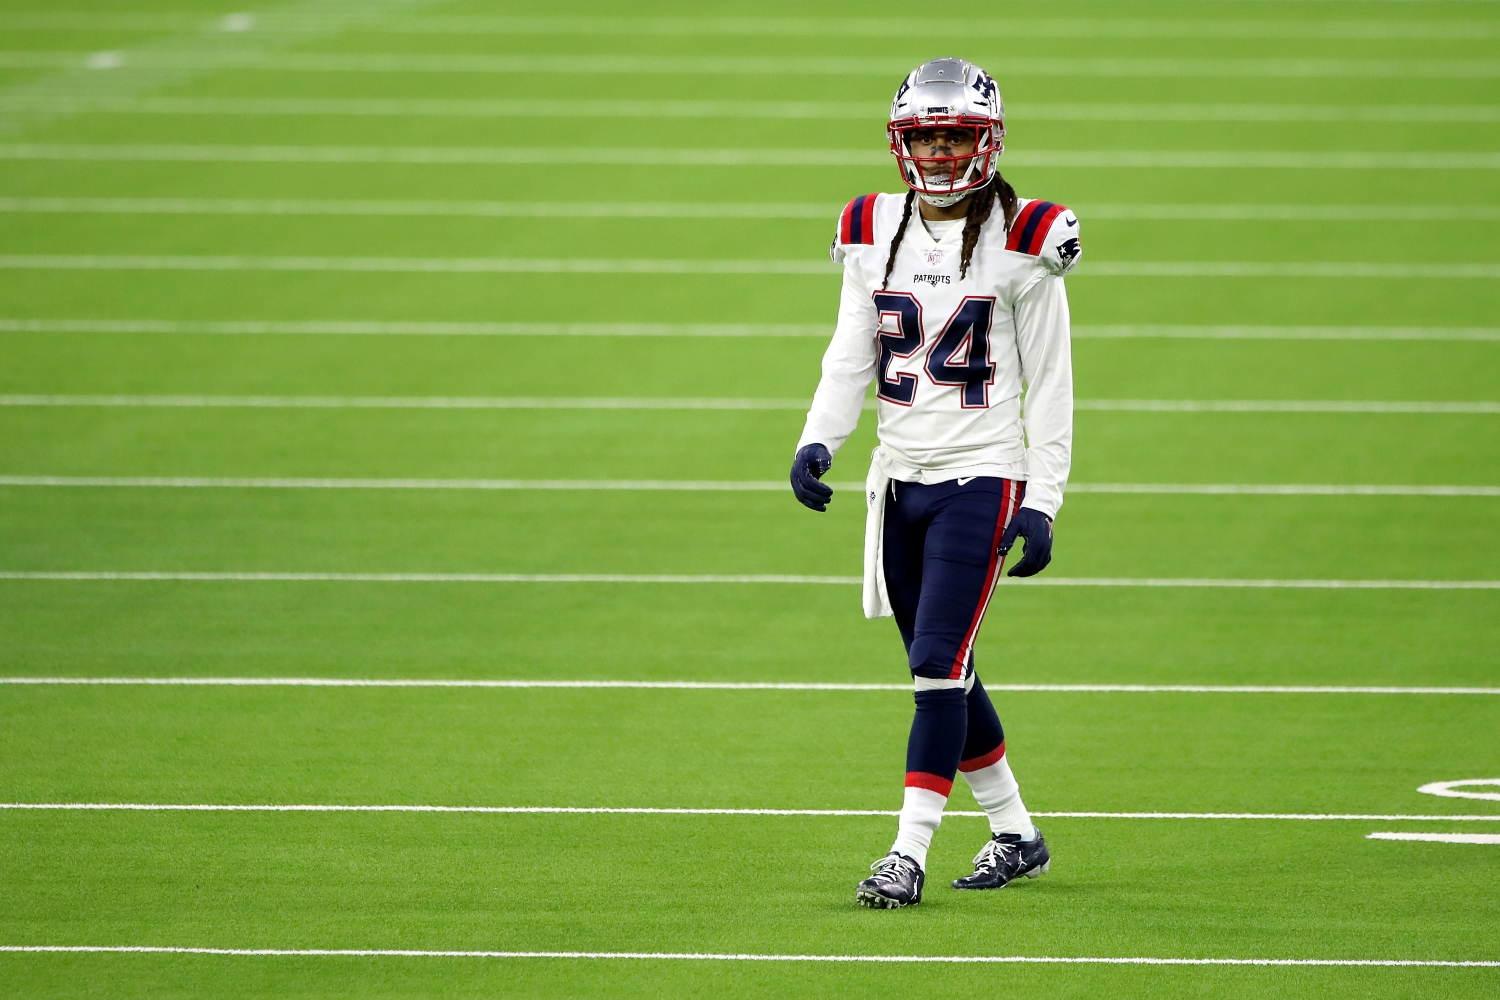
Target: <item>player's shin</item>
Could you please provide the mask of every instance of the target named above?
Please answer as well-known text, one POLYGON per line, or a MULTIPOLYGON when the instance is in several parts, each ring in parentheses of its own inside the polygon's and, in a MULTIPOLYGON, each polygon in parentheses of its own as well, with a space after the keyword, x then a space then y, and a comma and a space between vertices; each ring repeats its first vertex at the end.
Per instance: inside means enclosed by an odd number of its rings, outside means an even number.
POLYGON ((942 816, 962 754, 967 726, 967 707, 961 682, 925 682, 945 686, 933 688, 924 686, 925 679, 919 679, 919 688, 915 693, 916 709, 908 745, 904 801, 898 825, 898 834, 892 850, 913 859, 925 868, 926 855, 942 816))
POLYGON ((1007 761, 1003 728, 994 707, 977 676, 973 676, 967 699, 967 739, 959 768, 988 819, 993 834, 1015 834, 1026 840, 1034 839, 1036 832, 1021 798, 1018 784, 1007 761))

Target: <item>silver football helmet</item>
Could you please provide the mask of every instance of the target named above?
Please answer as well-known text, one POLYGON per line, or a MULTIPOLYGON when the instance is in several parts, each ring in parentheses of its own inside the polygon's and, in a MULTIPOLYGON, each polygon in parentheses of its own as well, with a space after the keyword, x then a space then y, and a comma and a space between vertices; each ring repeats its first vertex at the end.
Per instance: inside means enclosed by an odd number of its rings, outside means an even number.
POLYGON ((1003 104, 997 85, 983 69, 959 58, 940 58, 926 62, 912 71, 899 87, 892 102, 888 128, 889 142, 905 183, 925 201, 937 207, 949 207, 989 181, 996 174, 998 158, 1003 150, 1004 123, 1003 104), (909 135, 913 130, 939 128, 974 128, 975 152, 962 156, 917 157, 910 148, 909 135))

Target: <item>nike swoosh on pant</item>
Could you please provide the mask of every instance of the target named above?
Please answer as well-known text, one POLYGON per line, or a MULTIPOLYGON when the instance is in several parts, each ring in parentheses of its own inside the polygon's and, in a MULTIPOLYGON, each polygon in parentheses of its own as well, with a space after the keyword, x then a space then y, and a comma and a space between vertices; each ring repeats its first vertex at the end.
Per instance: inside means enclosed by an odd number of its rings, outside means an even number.
POLYGON ((958 478, 957 483, 960 487, 978 477, 970 477, 966 478, 958 478))

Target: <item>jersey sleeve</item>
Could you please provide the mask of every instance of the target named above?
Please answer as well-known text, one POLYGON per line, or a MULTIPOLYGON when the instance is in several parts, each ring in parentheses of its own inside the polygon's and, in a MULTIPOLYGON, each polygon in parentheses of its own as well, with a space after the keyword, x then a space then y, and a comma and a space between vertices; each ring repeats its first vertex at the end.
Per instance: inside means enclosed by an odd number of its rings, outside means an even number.
POLYGON ((1065 206, 1040 200, 1029 202, 1021 208, 1009 232, 1007 249, 1033 256, 1049 273, 1060 276, 1068 273, 1077 263, 1082 253, 1077 216, 1065 206))
MULTIPOLYGON (((822 361, 822 375, 797 446, 798 450, 806 444, 822 443, 835 455, 857 426, 868 387, 874 376, 876 364, 876 333, 880 321, 867 282, 856 260, 843 258, 840 241, 836 238, 833 249, 839 252, 835 259, 844 259, 844 273, 837 326, 822 361)), ((862 199, 855 199, 841 217, 840 226, 842 231, 853 207, 862 199)), ((873 212, 874 195, 867 196, 873 212)))
POLYGON ((1017 342, 1026 389, 1023 419, 1026 443, 1026 463, 1028 482, 1023 504, 1054 518, 1062 504, 1070 469, 1073 422, 1073 385, 1071 361, 1069 308, 1061 275, 1044 275, 1019 296, 1015 308, 1017 342))

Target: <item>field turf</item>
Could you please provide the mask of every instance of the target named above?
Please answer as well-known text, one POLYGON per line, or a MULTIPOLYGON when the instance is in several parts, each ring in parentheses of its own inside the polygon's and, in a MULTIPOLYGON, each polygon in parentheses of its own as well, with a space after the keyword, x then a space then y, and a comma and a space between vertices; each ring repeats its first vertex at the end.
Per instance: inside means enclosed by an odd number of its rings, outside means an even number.
MULTIPOLYGON (((1419 794, 1428 782, 1500 778, 1500 698, 1493 693, 995 690, 1013 764, 1055 855, 1049 875, 993 894, 948 891, 988 832, 960 781, 930 857, 927 900, 913 910, 874 913, 854 905, 853 886, 894 835, 891 815, 762 815, 744 810, 896 810, 910 700, 903 690, 57 684, 72 677, 904 684, 896 629, 859 611, 860 491, 844 487, 820 517, 778 489, 832 328, 839 278, 819 264, 843 202, 900 183, 883 154, 883 109, 904 69, 941 54, 971 57, 997 76, 1009 108, 1005 174, 1021 192, 1075 208, 1087 256, 1069 281, 1079 406, 1073 482, 1043 586, 1002 584, 977 647, 988 685, 1500 688, 1500 236, 1500 8, 1484 0, 1001 3, 940 9, 892 3, 304 2, 242 9, 237 0, 2 0, 0 41, 0 675, 0 737, 0 997, 888 996, 1478 998, 1500 995, 1500 844, 1369 840, 1370 832, 1500 834, 1497 802, 1419 794), (23 809, 88 804, 606 808, 646 812, 276 812, 23 809), (1150 264, 1381 264, 1378 276, 1139 276, 1102 272, 1150 264), (345 259, 614 261, 602 271, 327 270, 345 259), (506 489, 203 485, 211 479, 512 480, 506 489), (186 579, 182 574, 532 574, 512 581, 186 579), (957 955, 1024 959, 1315 960, 1331 964, 925 963, 957 955), (324 950, 551 953, 543 957, 312 955, 324 950), (280 950, 278 955, 38 950, 49 947, 280 950), (535 488, 537 480, 629 481, 641 489, 535 488), (1149 409, 1164 401, 1254 402, 1247 410, 1149 409), (1262 818, 1126 818, 1125 813, 1254 814, 1262 818), (642 576, 636 583, 547 579, 561 574, 642 576), (1454 486, 1451 496, 1346 489, 1454 486), (130 485, 131 477, 187 478, 198 486, 130 485), (746 262, 737 274, 694 273, 717 260, 746 262), (262 258, 304 258, 288 270, 247 268, 262 258), (1234 588, 1236 579, 1338 585, 1234 588), (757 487, 667 490, 673 480, 757 487), (1219 494, 1122 488, 1211 485, 1219 494)), ((859 482, 876 437, 869 413, 828 478, 859 482)))

